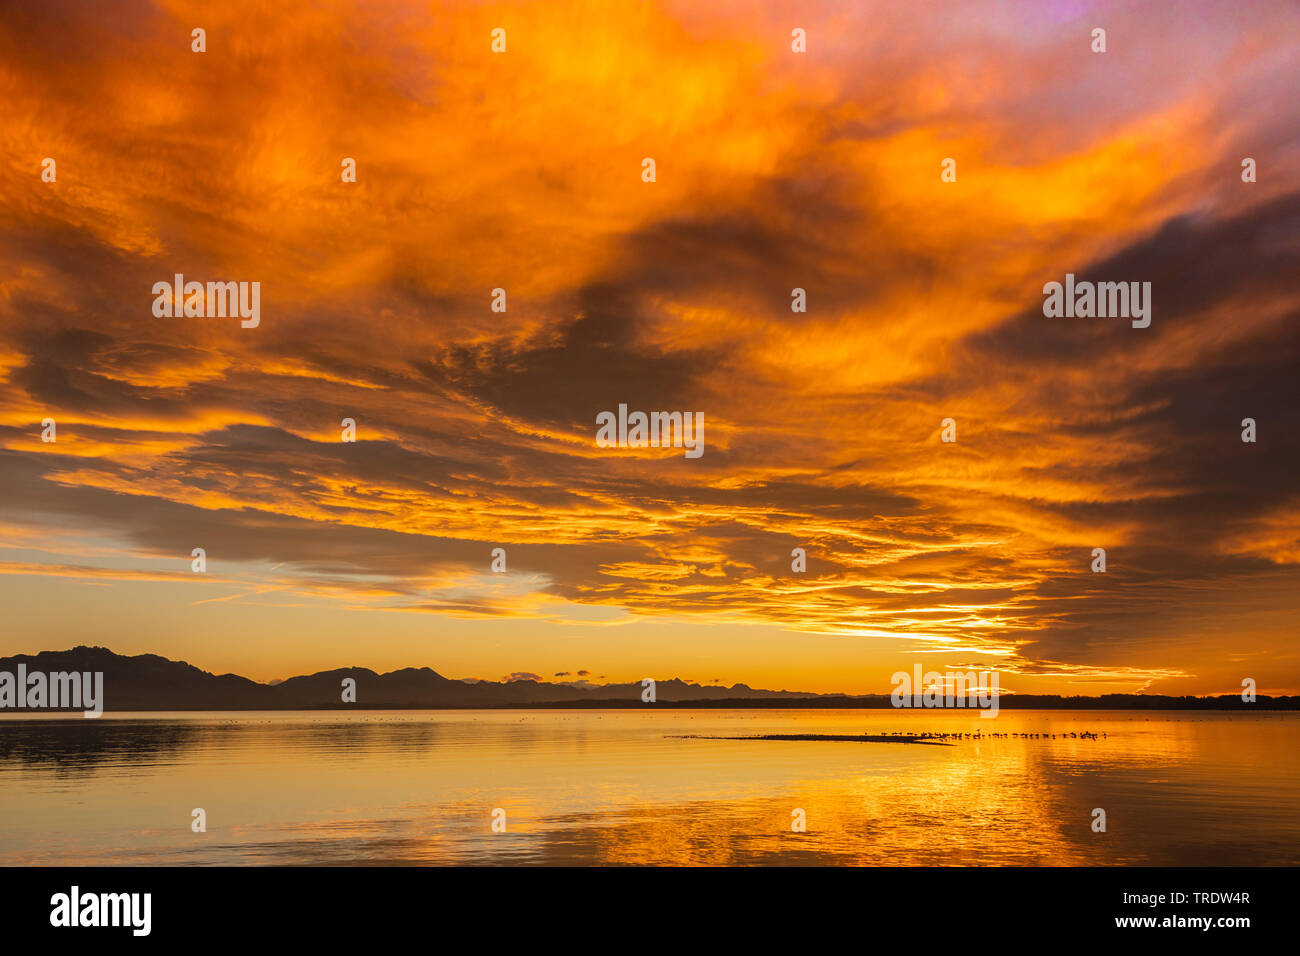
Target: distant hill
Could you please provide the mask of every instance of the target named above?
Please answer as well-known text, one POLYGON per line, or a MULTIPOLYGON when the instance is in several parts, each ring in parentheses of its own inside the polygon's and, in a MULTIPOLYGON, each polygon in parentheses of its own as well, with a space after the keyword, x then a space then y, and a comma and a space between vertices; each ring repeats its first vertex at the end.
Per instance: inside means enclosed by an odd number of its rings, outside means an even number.
MULTIPOLYGON (((641 704, 641 682, 584 686, 528 680, 468 682, 446 678, 429 668, 407 668, 383 674, 364 668, 343 668, 294 677, 275 684, 262 684, 234 674, 215 675, 188 664, 150 654, 126 657, 102 647, 79 646, 72 649, 0 658, 0 670, 15 673, 20 663, 30 672, 103 672, 105 711, 414 708, 480 708, 530 706, 610 700, 641 704), (340 699, 343 678, 356 680, 357 704, 343 704, 340 699)), ((792 700, 817 696, 799 692, 756 690, 740 683, 731 687, 707 686, 673 679, 656 682, 656 697, 659 702, 682 702, 721 697, 740 700, 792 700)))
MULTIPOLYGON (((79 646, 68 650, 0 658, 0 671, 15 673, 20 663, 30 672, 103 672, 105 711, 336 709, 435 709, 525 707, 643 707, 641 683, 577 685, 529 680, 468 682, 446 678, 429 668, 407 668, 382 674, 363 668, 346 668, 293 677, 275 684, 262 684, 234 674, 215 675, 186 663, 155 655, 121 656, 104 647, 79 646), (342 704, 340 697, 343 678, 356 680, 357 704, 342 704)), ((784 707, 893 709, 889 694, 855 696, 755 689, 739 683, 728 687, 701 685, 673 678, 656 682, 656 706, 709 708, 784 707)), ((1014 694, 999 698, 1001 709, 1300 710, 1300 697, 1261 697, 1248 705, 1237 694, 1203 698, 1113 694, 1089 698, 1014 694)))
MULTIPOLYGON (((1077 696, 1006 694, 999 698, 999 708, 1005 710, 1215 710, 1256 711, 1300 710, 1300 696, 1272 697, 1260 694, 1254 702, 1246 703, 1238 694, 1206 697, 1123 694, 1110 694, 1091 697, 1077 696)), ((839 693, 787 699, 697 699, 673 703, 660 701, 665 706, 672 707, 745 709, 767 707, 829 709, 896 709, 889 694, 853 696, 839 693)), ((557 706, 576 707, 615 707, 644 705, 619 699, 569 702, 557 706)), ((914 697, 913 709, 922 709, 922 698, 914 697)), ((534 707, 554 706, 547 703, 537 703, 534 707)))

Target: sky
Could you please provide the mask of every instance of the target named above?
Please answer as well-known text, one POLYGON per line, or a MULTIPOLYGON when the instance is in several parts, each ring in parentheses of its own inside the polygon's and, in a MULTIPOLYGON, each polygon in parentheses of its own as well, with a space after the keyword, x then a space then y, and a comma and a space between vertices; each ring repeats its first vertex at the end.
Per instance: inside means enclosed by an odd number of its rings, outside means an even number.
POLYGON ((911 2, 904 4, 618 0, 530 3, 82 3, 0 4, 0 548, 1 655, 96 644, 266 680, 342 666, 429 666, 450 677, 701 681, 809 691, 888 692, 896 670, 993 669, 1006 692, 1155 693, 1300 693, 1300 433, 1296 416, 1300 348, 1300 11, 1294 3, 911 2), (1043 285, 1066 277, 1152 283, 1152 322, 1044 316, 1043 285), (596 417, 619 408, 702 413, 705 451, 599 446, 596 417), (260 320, 155 315, 155 282, 259 281, 260 320))

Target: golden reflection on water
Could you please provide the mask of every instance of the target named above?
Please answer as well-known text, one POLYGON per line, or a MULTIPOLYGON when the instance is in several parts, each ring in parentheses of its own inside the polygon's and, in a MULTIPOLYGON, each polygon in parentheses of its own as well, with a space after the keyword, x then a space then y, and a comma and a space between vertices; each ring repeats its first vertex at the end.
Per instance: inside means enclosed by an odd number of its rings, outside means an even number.
POLYGON ((876 865, 1295 864, 1300 856, 1300 763, 1294 754, 1300 715, 1049 711, 1003 711, 993 720, 968 711, 504 711, 145 715, 98 720, 0 718, 0 863, 82 864, 137 863, 869 864, 876 865), (684 739, 676 735, 746 736, 767 733, 887 734, 929 732, 980 734, 943 746, 853 742, 684 739), (207 833, 191 832, 191 809, 207 811, 207 833), (507 832, 491 833, 492 810, 506 810, 507 832), (806 811, 807 833, 791 832, 793 809, 806 811), (1106 810, 1107 832, 1092 832, 1093 808, 1106 810), (1107 735, 1094 740, 1062 736, 1084 730, 1107 735))

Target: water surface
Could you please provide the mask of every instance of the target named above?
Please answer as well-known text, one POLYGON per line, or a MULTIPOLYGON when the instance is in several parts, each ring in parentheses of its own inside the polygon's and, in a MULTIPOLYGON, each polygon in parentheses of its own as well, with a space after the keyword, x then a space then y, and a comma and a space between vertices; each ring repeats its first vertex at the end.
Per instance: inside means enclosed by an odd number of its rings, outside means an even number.
POLYGON ((1300 713, 1007 711, 990 720, 969 711, 799 710, 647 710, 202 713, 0 718, 0 864, 531 864, 1272 865, 1300 863, 1300 713), (915 734, 980 732, 946 746, 824 740, 699 739, 767 734, 915 734), (206 810, 207 832, 191 831, 193 808, 206 810), (806 813, 807 833, 790 832, 795 809, 806 813), (1106 810, 1106 833, 1092 831, 1094 808, 1106 810), (506 811, 506 833, 490 829, 495 808, 506 811), (1063 736, 1084 731, 1106 735, 1095 739, 1063 736))

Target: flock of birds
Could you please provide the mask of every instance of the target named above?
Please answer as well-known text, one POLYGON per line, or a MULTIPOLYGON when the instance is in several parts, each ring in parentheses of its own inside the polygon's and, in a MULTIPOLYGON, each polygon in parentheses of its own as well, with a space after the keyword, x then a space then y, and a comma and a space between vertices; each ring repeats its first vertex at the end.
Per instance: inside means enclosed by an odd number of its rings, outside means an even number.
POLYGON ((1107 737, 1105 732, 1098 733, 1086 731, 1054 733, 1039 733, 1017 732, 1006 733, 958 732, 914 733, 901 731, 884 731, 884 736, 899 736, 920 739, 970 739, 999 738, 1046 739, 1087 739, 1094 740, 1107 737))

